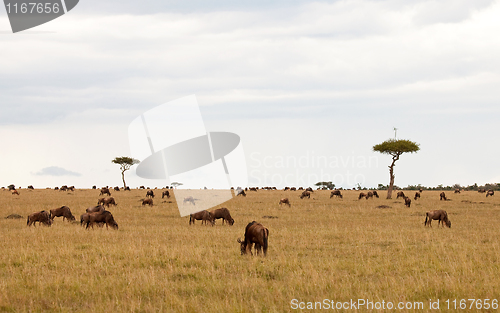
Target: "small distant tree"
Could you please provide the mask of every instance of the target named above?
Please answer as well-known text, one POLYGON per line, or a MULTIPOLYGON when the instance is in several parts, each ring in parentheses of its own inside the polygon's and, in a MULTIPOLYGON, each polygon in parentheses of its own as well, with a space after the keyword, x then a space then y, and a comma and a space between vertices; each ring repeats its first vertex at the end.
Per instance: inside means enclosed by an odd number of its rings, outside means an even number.
POLYGON ((334 185, 331 181, 329 182, 319 182, 314 185, 317 186, 321 188, 326 188, 330 190, 333 190, 335 187, 335 183, 334 185))
POLYGON ((175 189, 176 188, 181 185, 183 185, 183 184, 178 182, 175 182, 171 183, 172 187, 173 185, 175 189))
POLYGON ((139 160, 128 157, 117 157, 111 161, 114 163, 120 165, 120 168, 122 176, 122 180, 124 185, 124 190, 127 186, 126 185, 124 173, 128 170, 134 165, 140 163, 140 161, 139 160))
POLYGON ((403 153, 411 153, 415 152, 420 151, 419 144, 408 140, 396 139, 389 139, 380 144, 373 146, 373 151, 379 152, 384 154, 388 154, 392 156, 392 162, 389 167, 390 171, 390 182, 387 195, 387 199, 391 199, 394 185, 394 178, 395 180, 394 169, 395 163, 403 153))

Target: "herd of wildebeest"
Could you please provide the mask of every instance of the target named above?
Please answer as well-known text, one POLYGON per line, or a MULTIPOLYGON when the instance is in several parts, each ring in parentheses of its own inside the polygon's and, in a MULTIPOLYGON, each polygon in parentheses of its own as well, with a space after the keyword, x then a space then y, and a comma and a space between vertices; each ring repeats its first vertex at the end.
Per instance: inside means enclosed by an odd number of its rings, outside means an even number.
MULTIPOLYGON (((99 198, 96 206, 92 206, 87 208, 85 213, 80 216, 80 225, 87 229, 92 228, 96 225, 102 227, 106 224, 106 228, 118 229, 118 225, 111 212, 107 210, 112 205, 116 206, 117 204, 111 194, 109 187, 102 187, 99 196, 107 195, 108 197, 99 198)), ((252 254, 252 247, 254 244, 257 255, 261 253, 263 248, 264 257, 267 253, 269 230, 260 223, 253 221, 245 227, 244 239, 238 238, 236 242, 240 243, 241 254, 252 254)), ((45 210, 30 214, 27 219, 27 226, 36 226, 36 222, 47 226, 51 226, 55 217, 63 217, 63 220, 74 221, 76 220, 69 207, 63 206, 46 212, 45 210)), ((220 208, 209 211, 205 210, 190 215, 189 225, 194 224, 196 220, 201 220, 201 224, 210 225, 214 226, 217 219, 222 219, 222 224, 233 225, 234 220, 227 208, 220 208)), ((439 225, 446 226, 451 228, 451 222, 448 218, 447 212, 443 210, 426 211, 426 217, 424 225, 431 227, 432 220, 437 220, 439 225)), ((307 198, 310 199, 313 188, 305 188, 286 187, 284 190, 303 190, 299 197, 301 199, 307 198)), ((379 198, 377 191, 373 190, 359 193, 358 200, 367 199, 379 198)), ((146 198, 140 200, 143 205, 153 205, 154 191, 147 187, 146 198)), ((258 191, 258 187, 247 188, 243 189, 238 187, 235 192, 237 196, 246 197, 248 191, 258 191)), ((396 199, 403 198, 405 206, 411 207, 411 199, 405 195, 403 191, 398 191, 396 199)), ((341 190, 331 190, 330 197, 343 198, 341 190)), ((486 197, 495 195, 493 190, 478 189, 478 193, 486 193, 486 197)), ((278 204, 291 206, 289 198, 281 198, 278 204)), ((56 187, 55 190, 68 191, 73 191, 74 187, 61 186, 61 188, 56 187)), ((162 191, 162 198, 166 197, 170 199, 169 187, 166 187, 167 190, 162 191)), ((195 205, 195 199, 192 197, 185 197, 184 203, 189 202, 195 205)), ((19 191, 12 186, 9 186, 9 190, 15 195, 19 196, 19 191)), ((421 197, 422 189, 415 192, 414 199, 415 201, 421 197)), ((449 201, 444 192, 440 192, 440 200, 449 201)), ((277 190, 275 187, 266 187, 261 189, 277 190)), ((120 188, 114 187, 114 191, 120 191, 120 188)), ((455 189, 455 193, 460 193, 460 189, 455 189)), ((34 189, 31 185, 27 189, 34 189)), ((140 189, 146 189, 143 185, 140 189)), ((124 190, 130 190, 127 186, 124 190)), ((94 185, 93 189, 97 189, 94 185)))

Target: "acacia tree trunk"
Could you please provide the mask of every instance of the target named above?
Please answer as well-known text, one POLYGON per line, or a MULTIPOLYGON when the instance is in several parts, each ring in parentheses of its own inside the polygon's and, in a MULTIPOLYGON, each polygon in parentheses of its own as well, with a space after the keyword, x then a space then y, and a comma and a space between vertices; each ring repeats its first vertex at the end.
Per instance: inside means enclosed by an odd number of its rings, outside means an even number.
POLYGON ((392 194, 394 183, 395 176, 394 173, 394 169, 395 163, 399 158, 400 154, 395 154, 397 155, 393 155, 393 160, 391 165, 389 166, 390 170, 390 182, 387 194, 387 198, 385 199, 390 199, 392 198, 392 194))
POLYGON ((125 170, 122 170, 122 179, 124 186, 124 191, 126 189, 126 185, 124 176, 125 170))

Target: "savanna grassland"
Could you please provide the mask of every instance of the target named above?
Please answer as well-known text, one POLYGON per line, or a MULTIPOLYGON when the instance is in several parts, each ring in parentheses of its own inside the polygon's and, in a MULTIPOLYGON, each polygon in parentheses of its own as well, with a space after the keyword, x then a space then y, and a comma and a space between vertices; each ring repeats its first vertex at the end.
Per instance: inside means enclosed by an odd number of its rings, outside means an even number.
POLYGON ((455 194, 446 192, 451 201, 439 201, 439 191, 423 191, 421 200, 412 200, 411 208, 406 208, 401 199, 386 200, 384 191, 379 199, 357 200, 357 191, 342 191, 344 199, 329 198, 329 191, 313 191, 311 199, 299 199, 300 191, 265 191, 249 192, 247 197, 237 197, 218 207, 228 207, 235 221, 234 226, 221 225, 220 219, 215 226, 189 225, 189 217, 180 217, 174 199, 161 199, 160 190, 156 190, 155 206, 142 207, 139 200, 145 197, 146 190, 111 192, 119 206, 109 208, 119 226, 119 230, 100 228, 86 230, 77 223, 70 223, 57 218, 51 227, 26 227, 26 216, 36 211, 49 210, 66 204, 78 219, 86 208, 97 203, 99 190, 58 191, 21 189, 18 197, 7 191, 0 191, 0 235, 2 243, 0 257, 0 311, 69 312, 292 312, 292 299, 302 302, 330 300, 343 302, 360 299, 389 302, 423 302, 425 306, 421 312, 429 310, 429 299, 440 300, 440 310, 470 312, 468 301, 466 310, 447 308, 446 300, 477 299, 500 299, 500 250, 499 246, 500 194, 490 197, 471 191, 455 194), (243 236, 245 226, 252 220, 259 221, 270 230, 268 257, 241 256, 237 239, 243 236), (432 228, 424 228, 425 211, 445 209, 452 223, 452 228, 439 228, 435 220, 432 228), (291 207, 277 205, 282 196, 290 199, 291 207), (3 219, 13 213, 22 215, 23 219, 3 219), (383 204, 390 208, 376 208, 383 204))

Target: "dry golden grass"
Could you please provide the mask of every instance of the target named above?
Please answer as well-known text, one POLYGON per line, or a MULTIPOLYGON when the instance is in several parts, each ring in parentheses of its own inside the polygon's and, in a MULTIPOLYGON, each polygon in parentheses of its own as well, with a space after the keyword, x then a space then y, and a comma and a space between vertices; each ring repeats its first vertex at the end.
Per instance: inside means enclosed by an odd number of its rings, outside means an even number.
POLYGON ((447 193, 451 201, 439 201, 439 192, 424 191, 420 200, 412 200, 412 208, 406 208, 401 199, 386 200, 384 191, 380 199, 357 200, 358 191, 343 191, 344 199, 329 198, 329 191, 315 191, 310 199, 299 199, 300 191, 267 191, 249 192, 246 198, 238 197, 220 206, 229 208, 235 222, 234 226, 221 225, 220 220, 216 226, 188 225, 189 217, 180 218, 174 199, 161 199, 158 189, 154 207, 142 207, 139 200, 145 197, 145 190, 112 192, 119 206, 109 208, 119 225, 119 231, 103 228, 86 230, 77 223, 68 223, 57 217, 52 227, 26 227, 27 214, 67 205, 78 219, 87 207, 96 205, 99 190, 76 190, 72 193, 49 190, 21 190, 18 197, 7 191, 0 191, 0 233, 2 245, 0 256, 0 311, 115 312, 275 312, 292 311, 291 300, 308 301, 367 299, 374 301, 423 301, 427 312, 429 299, 441 299, 441 309, 445 308, 445 299, 500 299, 498 224, 500 217, 500 202, 497 195, 490 197, 470 191, 460 194, 447 193), (270 230, 268 257, 240 256, 237 238, 242 237, 246 224, 253 220, 261 222, 270 230), (435 220, 432 228, 424 228, 425 212, 434 209, 447 209, 452 225, 451 229, 438 228, 435 220), (291 207, 278 205, 279 198, 290 198, 291 207), (24 219, 14 220, 2 218, 13 213, 21 214, 24 219), (387 205, 391 208, 379 209, 378 205, 387 205), (277 216, 273 220, 262 216, 277 216))

